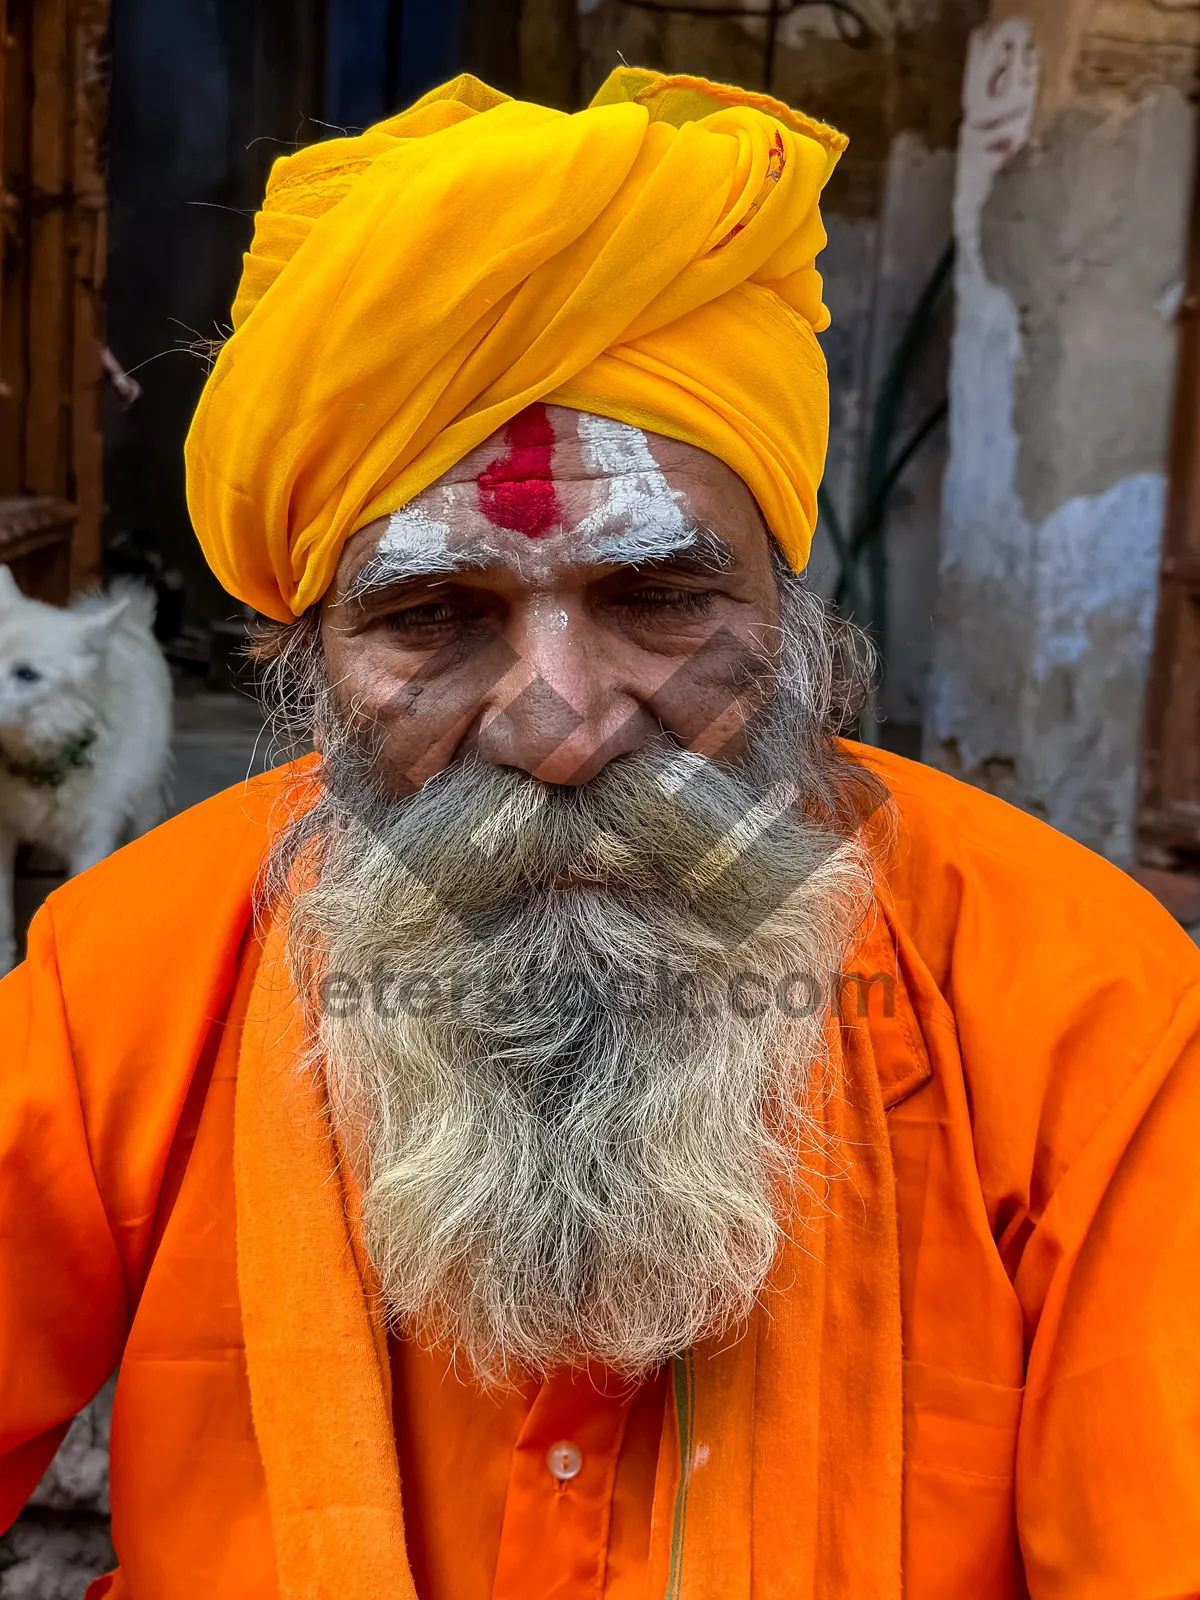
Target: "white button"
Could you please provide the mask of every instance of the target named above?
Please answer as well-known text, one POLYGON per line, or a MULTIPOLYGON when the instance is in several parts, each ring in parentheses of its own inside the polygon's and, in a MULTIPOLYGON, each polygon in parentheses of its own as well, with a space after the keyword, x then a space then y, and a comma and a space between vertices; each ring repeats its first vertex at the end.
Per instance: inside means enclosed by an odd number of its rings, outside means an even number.
POLYGON ((582 1455, 577 1445, 571 1441, 565 1440, 554 1443, 546 1454, 547 1465, 552 1475, 560 1481, 566 1481, 574 1478, 580 1472, 583 1462, 582 1455))

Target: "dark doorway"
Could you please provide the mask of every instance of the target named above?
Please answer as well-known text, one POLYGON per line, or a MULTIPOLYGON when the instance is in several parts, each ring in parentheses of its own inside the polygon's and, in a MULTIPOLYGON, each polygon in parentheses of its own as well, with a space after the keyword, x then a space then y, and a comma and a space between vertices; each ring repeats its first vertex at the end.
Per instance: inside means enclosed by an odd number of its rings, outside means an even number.
POLYGON ((509 92, 520 92, 520 0, 171 0, 112 0, 109 147, 110 240, 106 337, 117 359, 142 384, 142 396, 125 412, 112 407, 105 424, 105 540, 132 533, 182 575, 186 616, 193 626, 233 617, 238 608, 211 578, 192 533, 184 500, 182 444, 206 371, 206 345, 228 334, 227 318, 270 165, 295 145, 358 129, 397 110, 458 71, 473 70, 509 92))

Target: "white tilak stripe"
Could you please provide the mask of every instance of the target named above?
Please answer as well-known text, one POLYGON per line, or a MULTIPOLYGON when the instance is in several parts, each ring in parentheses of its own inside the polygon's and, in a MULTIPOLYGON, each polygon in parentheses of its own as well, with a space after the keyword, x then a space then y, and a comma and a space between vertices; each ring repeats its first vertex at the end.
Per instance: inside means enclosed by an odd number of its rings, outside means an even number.
POLYGON ((679 504, 682 497, 670 488, 641 429, 601 416, 580 412, 577 427, 585 465, 591 473, 604 480, 604 496, 574 530, 585 553, 593 560, 619 563, 661 558, 687 548, 695 538, 679 504))
POLYGON ((442 570, 453 570, 454 562, 449 548, 450 530, 449 524, 433 517, 416 504, 410 504, 391 514, 385 531, 377 547, 377 552, 396 558, 398 565, 411 566, 414 575, 442 570))

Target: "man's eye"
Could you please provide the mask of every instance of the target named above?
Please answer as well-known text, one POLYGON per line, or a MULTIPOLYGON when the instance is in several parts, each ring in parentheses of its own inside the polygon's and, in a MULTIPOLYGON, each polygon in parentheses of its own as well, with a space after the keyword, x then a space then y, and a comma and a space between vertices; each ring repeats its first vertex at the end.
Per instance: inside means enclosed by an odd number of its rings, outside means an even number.
POLYGON ((462 607, 445 602, 429 602, 388 614, 384 620, 389 629, 401 632, 413 632, 444 627, 462 622, 467 614, 462 607))
POLYGON ((664 586, 644 586, 627 593, 621 597, 621 603, 628 608, 649 612, 669 611, 682 616, 700 615, 709 610, 713 600, 712 591, 680 589, 664 586))

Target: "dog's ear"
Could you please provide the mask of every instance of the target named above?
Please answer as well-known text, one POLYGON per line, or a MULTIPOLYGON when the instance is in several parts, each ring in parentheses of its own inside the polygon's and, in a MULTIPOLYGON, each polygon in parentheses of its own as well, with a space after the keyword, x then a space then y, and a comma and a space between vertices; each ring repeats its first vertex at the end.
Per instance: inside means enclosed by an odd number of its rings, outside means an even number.
POLYGON ((86 644, 95 647, 100 647, 107 636, 128 609, 132 601, 132 596, 123 596, 100 606, 90 605, 82 620, 83 624, 82 634, 86 644))
POLYGON ((0 609, 14 605, 24 598, 8 566, 0 564, 0 609))

